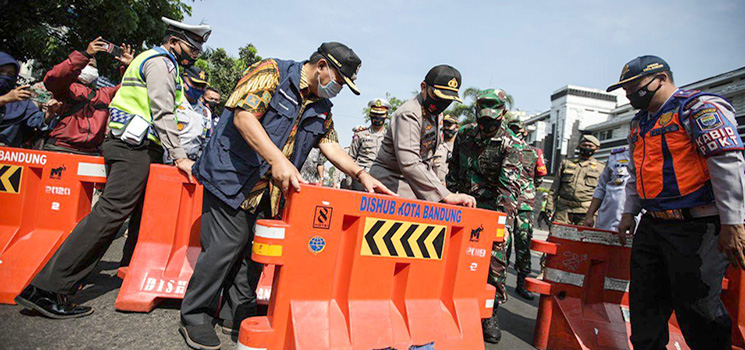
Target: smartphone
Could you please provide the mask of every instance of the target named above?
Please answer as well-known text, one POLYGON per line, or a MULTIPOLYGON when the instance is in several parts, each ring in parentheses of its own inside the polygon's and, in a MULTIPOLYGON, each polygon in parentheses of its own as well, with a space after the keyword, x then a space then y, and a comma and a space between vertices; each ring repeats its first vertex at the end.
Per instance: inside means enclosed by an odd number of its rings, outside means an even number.
POLYGON ((43 105, 49 101, 52 97, 52 93, 49 91, 38 86, 35 84, 28 88, 32 95, 30 99, 40 105, 43 105))
POLYGON ((103 41, 107 44, 106 48, 106 52, 113 56, 118 57, 122 57, 123 51, 121 47, 114 44, 104 39, 100 39, 103 41))

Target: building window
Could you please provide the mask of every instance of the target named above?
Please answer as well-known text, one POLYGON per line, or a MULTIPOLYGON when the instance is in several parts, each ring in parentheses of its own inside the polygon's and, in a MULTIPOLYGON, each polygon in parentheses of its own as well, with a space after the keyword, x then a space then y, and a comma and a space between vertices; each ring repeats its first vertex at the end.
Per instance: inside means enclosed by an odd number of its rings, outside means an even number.
POLYGON ((604 141, 602 140, 612 139, 613 137, 613 129, 609 129, 611 130, 606 130, 596 133, 595 134, 595 135, 599 140, 604 141))

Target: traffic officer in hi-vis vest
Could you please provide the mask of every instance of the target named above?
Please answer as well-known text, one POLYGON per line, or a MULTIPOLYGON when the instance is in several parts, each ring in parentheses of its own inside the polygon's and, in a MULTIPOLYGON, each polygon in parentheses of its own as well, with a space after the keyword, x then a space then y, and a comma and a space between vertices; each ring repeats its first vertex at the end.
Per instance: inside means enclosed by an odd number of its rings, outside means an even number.
MULTIPOLYGON (((110 104, 109 132, 102 146, 107 172, 107 183, 101 197, 88 216, 81 220, 58 250, 25 290, 16 298, 16 302, 23 307, 35 310, 47 317, 59 319, 87 316, 93 312, 92 307, 75 305, 66 298, 78 289, 83 279, 92 271, 110 245, 122 224, 131 214, 137 223, 141 214, 143 196, 151 162, 160 163, 163 159, 163 147, 175 161, 176 166, 191 177, 192 161, 188 159, 179 142, 177 126, 175 120, 175 110, 183 98, 182 80, 178 73, 178 65, 189 66, 194 63, 211 31, 208 25, 189 25, 163 18, 167 26, 167 33, 161 46, 146 51, 135 57, 125 72, 121 87, 110 104)), ((130 231, 125 248, 125 257, 132 252, 138 235, 130 231)))
POLYGON ((738 134, 734 107, 721 96, 697 91, 687 91, 676 88, 670 68, 664 60, 655 56, 641 56, 630 61, 623 68, 619 82, 609 87, 608 91, 622 87, 633 107, 640 110, 632 120, 629 141, 632 162, 626 190, 627 198, 619 229, 621 239, 625 244, 626 234, 634 233, 634 216, 645 209, 634 238, 631 254, 630 303, 631 341, 635 350, 664 349, 668 341, 668 321, 673 310, 690 349, 731 350, 731 320, 720 298, 723 276, 728 263, 745 269, 745 232, 742 227, 745 216, 745 165, 742 140, 738 134))

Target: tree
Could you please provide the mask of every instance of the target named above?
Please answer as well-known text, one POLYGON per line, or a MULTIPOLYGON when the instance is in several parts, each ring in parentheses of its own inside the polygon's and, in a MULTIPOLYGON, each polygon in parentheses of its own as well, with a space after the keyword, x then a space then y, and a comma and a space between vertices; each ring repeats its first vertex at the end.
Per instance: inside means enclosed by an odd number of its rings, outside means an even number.
POLYGON ((239 49, 239 58, 235 58, 229 55, 225 49, 221 48, 206 50, 195 64, 210 74, 210 85, 221 93, 221 102, 225 102, 235 87, 238 81, 243 75, 246 68, 262 59, 257 53, 257 49, 250 43, 239 49))
MULTIPOLYGON (((461 121, 461 124, 466 124, 476 122, 475 107, 476 97, 481 91, 481 89, 474 87, 469 87, 462 92, 461 95, 463 103, 453 103, 443 114, 449 114, 457 118, 461 121)), ((506 93, 506 101, 507 109, 511 110, 514 105, 514 100, 512 96, 506 93)))
MULTIPOLYGON (((137 54, 145 48, 160 44, 166 29, 166 24, 161 21, 162 15, 179 21, 191 13, 191 7, 179 0, 118 1, 96 0, 55 0, 33 1, 0 0, 4 14, 0 20, 0 46, 5 51, 19 61, 35 59, 42 68, 48 68, 60 62, 74 50, 84 50, 90 41, 99 36, 115 44, 127 43, 137 48, 137 54)), ((113 76, 117 65, 111 56, 99 55, 99 70, 103 76, 113 76)))
MULTIPOLYGON (((391 109, 388 113, 389 116, 393 114, 402 104, 406 102, 406 101, 393 96, 388 92, 385 93, 385 99, 388 100, 391 105, 391 109)), ((370 122, 369 112, 370 114, 370 107, 366 106, 362 110, 363 115, 366 122, 370 122)))

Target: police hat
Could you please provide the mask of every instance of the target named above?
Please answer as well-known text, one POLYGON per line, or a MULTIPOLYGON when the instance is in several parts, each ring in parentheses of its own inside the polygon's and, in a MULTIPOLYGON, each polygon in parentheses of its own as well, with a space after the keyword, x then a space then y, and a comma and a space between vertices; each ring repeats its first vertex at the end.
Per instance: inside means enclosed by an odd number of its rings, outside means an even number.
POLYGON ((586 141, 587 141, 594 144, 596 147, 600 147, 600 140, 598 139, 594 136, 587 134, 586 134, 582 136, 582 138, 581 142, 586 141))
POLYGON ((618 82, 610 86, 606 91, 609 92, 617 89, 627 83, 638 79, 645 76, 664 71, 669 71, 670 68, 666 61, 659 57, 650 55, 643 56, 640 56, 628 62, 623 68, 618 82))
POLYGON ((441 99, 454 100, 462 103, 462 101, 458 94, 461 83, 461 74, 457 69, 449 65, 442 64, 434 67, 429 71, 425 77, 424 82, 433 88, 435 96, 441 99))
POLYGON ((191 80, 193 82, 200 84, 209 84, 209 74, 205 71, 195 65, 193 65, 184 69, 184 75, 188 76, 191 80))
POLYGON ((319 53, 333 66, 340 72, 345 82, 356 96, 361 94, 354 81, 361 66, 361 60, 354 51, 342 43, 336 42, 327 42, 321 44, 317 51, 319 53))
POLYGON ((443 119, 443 123, 457 124, 458 122, 457 118, 454 117, 448 114, 449 115, 445 115, 443 119))
POLYGON ((386 100, 381 98, 377 98, 370 101, 369 100, 368 106, 370 109, 370 113, 373 114, 379 114, 386 115, 391 108, 391 107, 390 103, 386 100))
POLYGON ((179 22, 165 17, 161 17, 161 20, 168 25, 167 34, 172 35, 186 41, 196 48, 202 51, 202 44, 207 41, 211 33, 211 26, 202 24, 198 25, 191 25, 179 22))

